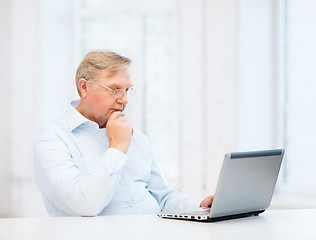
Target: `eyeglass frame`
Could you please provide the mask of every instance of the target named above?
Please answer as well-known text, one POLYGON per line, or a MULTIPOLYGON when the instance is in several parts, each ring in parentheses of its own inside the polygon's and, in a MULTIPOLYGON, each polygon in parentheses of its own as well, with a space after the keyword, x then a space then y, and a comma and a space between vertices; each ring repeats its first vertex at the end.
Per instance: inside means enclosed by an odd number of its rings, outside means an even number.
POLYGON ((113 93, 113 97, 117 98, 118 99, 122 97, 123 97, 124 93, 126 96, 127 97, 128 97, 132 95, 135 91, 136 90, 132 87, 128 88, 128 90, 120 89, 116 89, 114 90, 101 83, 97 81, 94 81, 98 84, 108 90, 112 92, 113 93), (125 92, 119 97, 115 96, 115 94, 118 92, 125 92))

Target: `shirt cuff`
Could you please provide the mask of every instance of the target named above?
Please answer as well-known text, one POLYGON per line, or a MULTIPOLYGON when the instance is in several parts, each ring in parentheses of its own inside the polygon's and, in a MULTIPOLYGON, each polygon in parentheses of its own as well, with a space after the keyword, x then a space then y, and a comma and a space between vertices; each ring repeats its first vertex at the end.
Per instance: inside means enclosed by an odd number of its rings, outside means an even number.
POLYGON ((110 175, 119 172, 127 160, 128 159, 127 155, 118 150, 114 148, 109 148, 105 153, 102 158, 101 163, 109 172, 110 175))
POLYGON ((204 199, 197 198, 193 198, 190 202, 187 208, 189 209, 193 209, 192 210, 200 208, 200 205, 203 200, 204 199))

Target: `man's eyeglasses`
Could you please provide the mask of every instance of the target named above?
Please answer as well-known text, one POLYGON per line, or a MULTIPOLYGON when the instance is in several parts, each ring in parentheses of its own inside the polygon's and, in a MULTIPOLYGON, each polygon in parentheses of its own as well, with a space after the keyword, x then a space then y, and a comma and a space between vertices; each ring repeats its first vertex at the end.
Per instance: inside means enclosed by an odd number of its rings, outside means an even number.
POLYGON ((97 83, 101 86, 109 90, 114 94, 112 95, 116 98, 120 98, 123 97, 124 94, 128 97, 132 95, 135 91, 133 87, 132 87, 125 89, 116 89, 114 90, 104 85, 97 81, 95 82, 97 83))

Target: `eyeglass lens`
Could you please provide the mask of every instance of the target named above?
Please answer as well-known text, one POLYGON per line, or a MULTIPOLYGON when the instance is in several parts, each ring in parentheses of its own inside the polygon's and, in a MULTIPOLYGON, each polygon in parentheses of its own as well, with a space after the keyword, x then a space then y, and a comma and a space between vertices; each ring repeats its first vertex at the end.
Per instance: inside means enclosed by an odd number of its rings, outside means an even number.
POLYGON ((129 88, 126 90, 120 89, 116 89, 113 94, 115 96, 113 97, 120 98, 121 98, 125 93, 127 97, 131 96, 133 94, 134 90, 133 88, 129 88))

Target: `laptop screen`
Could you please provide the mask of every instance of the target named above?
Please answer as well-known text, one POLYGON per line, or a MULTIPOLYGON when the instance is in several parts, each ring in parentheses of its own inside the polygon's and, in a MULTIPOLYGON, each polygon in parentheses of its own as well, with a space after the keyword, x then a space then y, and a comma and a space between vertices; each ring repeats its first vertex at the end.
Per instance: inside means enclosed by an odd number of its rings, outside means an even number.
POLYGON ((258 211, 267 209, 269 207, 276 183, 284 153, 284 149, 279 149, 277 150, 271 150, 251 152, 234 153, 226 154, 222 167, 216 190, 213 204, 211 210, 211 217, 215 217, 258 211))

